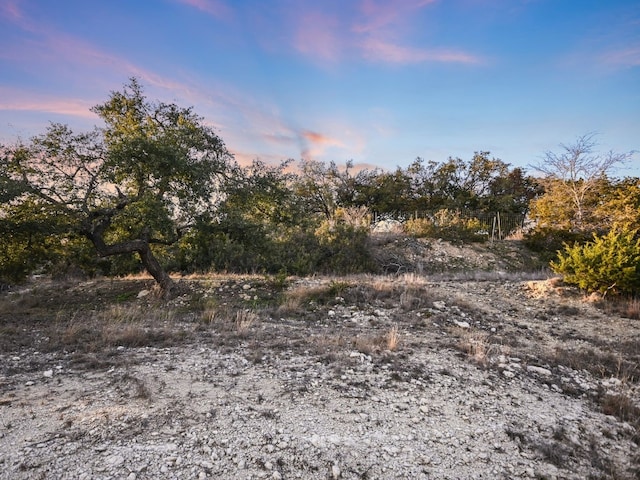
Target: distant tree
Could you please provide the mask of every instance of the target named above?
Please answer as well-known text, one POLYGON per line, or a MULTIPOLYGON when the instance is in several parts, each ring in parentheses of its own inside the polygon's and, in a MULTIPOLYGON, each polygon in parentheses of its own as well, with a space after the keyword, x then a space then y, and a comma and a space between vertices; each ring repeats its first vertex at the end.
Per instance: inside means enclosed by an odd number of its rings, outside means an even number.
POLYGON ((607 189, 599 196, 598 201, 593 210, 594 222, 596 222, 600 230, 623 229, 640 231, 640 178, 626 178, 615 182, 611 182, 607 189))
POLYGON ((491 212, 499 211, 522 214, 526 213, 529 201, 538 194, 539 187, 531 177, 525 177, 521 169, 510 169, 509 165, 501 160, 490 157, 490 152, 478 151, 468 163, 459 158, 449 158, 445 163, 427 162, 418 157, 405 171, 410 183, 409 205, 410 209, 436 211, 441 209, 458 210, 469 210, 491 212))
POLYGON ((540 196, 544 191, 542 186, 538 180, 530 176, 525 176, 524 171, 520 168, 515 168, 504 174, 492 179, 489 188, 489 192, 486 198, 486 210, 503 212, 524 215, 528 214, 531 201, 540 196))
POLYGON ((609 152, 605 154, 600 154, 595 152, 597 145, 594 134, 587 134, 578 138, 574 144, 569 145, 561 144, 562 153, 546 152, 542 161, 532 167, 546 176, 547 182, 545 196, 557 199, 557 206, 560 207, 570 203, 573 214, 570 221, 572 229, 583 230, 587 224, 584 219, 591 213, 587 211, 589 194, 606 179, 608 173, 617 165, 626 162, 635 152, 619 153, 609 152))
POLYGON ((336 200, 337 195, 335 177, 336 165, 332 162, 327 166, 324 162, 313 160, 307 160, 303 159, 299 163, 298 177, 295 182, 295 191, 298 196, 304 199, 310 212, 320 214, 329 219, 332 217, 337 205, 336 200))
POLYGON ((367 205, 372 211, 376 211, 380 213, 395 213, 404 212, 412 210, 410 191, 411 191, 411 185, 410 180, 405 171, 399 168, 392 172, 378 172, 370 178, 371 182, 368 187, 367 195, 369 204, 367 205))
POLYGON ((48 208, 64 218, 68 229, 88 239, 101 257, 137 254, 144 268, 153 276, 164 295, 170 296, 176 292, 176 286, 154 254, 154 245, 171 245, 211 206, 221 178, 228 174, 232 159, 223 142, 190 108, 181 108, 174 104, 152 103, 147 100, 138 81, 132 78, 121 92, 113 92, 106 102, 93 108, 105 123, 105 127, 86 133, 75 134, 66 125, 52 124, 44 135, 35 137, 27 144, 21 143, 4 149, 0 170, 8 179, 8 184, 23 193, 13 197, 13 205, 34 205, 34 209, 48 208))

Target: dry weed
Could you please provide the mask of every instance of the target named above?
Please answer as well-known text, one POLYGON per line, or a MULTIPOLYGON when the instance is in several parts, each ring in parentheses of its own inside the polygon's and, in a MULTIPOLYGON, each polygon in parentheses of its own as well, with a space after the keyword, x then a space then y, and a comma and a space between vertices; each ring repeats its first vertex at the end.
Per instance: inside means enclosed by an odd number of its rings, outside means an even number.
MULTIPOLYGON (((618 353, 610 351, 604 352, 595 348, 571 349, 561 347, 557 347, 554 352, 552 359, 554 363, 566 366, 575 370, 585 370, 590 372, 600 378, 615 378, 626 384, 640 382, 640 365, 632 358, 623 358, 618 353)), ((635 343, 630 344, 631 349, 637 348, 635 343)))
POLYGON ((467 354, 467 356, 479 364, 483 365, 487 363, 489 355, 493 352, 494 346, 490 343, 488 334, 484 332, 471 331, 463 330, 460 336, 458 345, 459 349, 467 354))
POLYGON ((623 316, 630 319, 636 319, 634 320, 640 319, 640 300, 633 298, 635 299, 627 300, 626 307, 623 312, 623 316))
POLYGON ((94 329, 90 328, 86 322, 79 321, 74 318, 72 318, 66 325, 61 327, 59 337, 59 342, 65 346, 70 346, 78 344, 84 344, 86 345, 93 340, 94 341, 99 335, 94 329))
POLYGON ((130 324, 126 325, 117 325, 111 324, 103 326, 99 340, 101 344, 108 346, 140 347, 146 345, 149 340, 149 334, 146 329, 145 329, 139 325, 134 325, 130 324))
POLYGON ((603 413, 614 416, 623 421, 625 421, 637 427, 640 427, 640 408, 635 404, 631 398, 624 394, 617 394, 613 395, 606 395, 602 397, 600 402, 603 413))
POLYGON ((399 302, 402 309, 406 311, 416 309, 420 307, 422 303, 422 299, 414 288, 406 288, 400 295, 399 302))
POLYGON ((360 352, 367 354, 378 353, 384 350, 392 351, 397 349, 399 341, 399 333, 396 325, 385 334, 366 336, 356 336, 352 343, 354 349, 360 352))
POLYGON ((636 298, 610 298, 605 303, 601 297, 594 301, 594 303, 599 303, 601 308, 605 311, 610 314, 620 315, 622 317, 634 320, 640 319, 640 299, 636 298))
POLYGON ((203 298, 198 301, 197 310, 199 310, 199 320, 203 323, 209 325, 213 324, 216 320, 219 315, 219 307, 217 301, 211 298, 203 298))
POLYGON ((220 331, 229 332, 234 332, 240 336, 246 336, 253 325, 258 321, 259 317, 256 312, 248 309, 235 310, 227 306, 219 307, 211 305, 205 308, 200 315, 200 321, 205 324, 211 326, 216 326, 220 331))
POLYGON ((143 308, 135 304, 131 305, 114 304, 109 306, 104 310, 96 312, 94 315, 95 320, 101 323, 112 323, 119 324, 136 323, 142 321, 144 316, 143 308))
POLYGON ((240 310, 236 312, 235 321, 236 333, 241 336, 245 336, 248 332, 253 324, 257 321, 259 317, 255 312, 248 310, 240 310))
POLYGON ((387 345, 387 350, 391 351, 395 351, 397 349, 399 342, 399 330, 397 325, 393 325, 387 333, 386 337, 387 345))
POLYGON ((353 348, 361 353, 367 354, 371 354, 381 349, 381 345, 384 343, 384 338, 380 337, 365 336, 361 337, 356 337, 353 341, 353 348))
POLYGON ((564 292, 563 281, 561 277, 554 277, 544 280, 534 280, 526 282, 526 285, 530 292, 530 295, 534 298, 545 298, 551 296, 562 296, 564 292))
POLYGON ((390 281, 386 278, 382 277, 375 277, 370 283, 370 287, 375 293, 380 295, 384 297, 394 292, 394 288, 390 281))
POLYGON ((521 241, 525 240, 526 236, 526 235, 523 228, 519 227, 511 232, 511 233, 504 238, 505 240, 510 241, 521 241))
POLYGON ((298 286, 288 291, 284 294, 283 299, 278 308, 278 313, 283 314, 294 314, 303 310, 305 306, 314 302, 318 304, 324 304, 329 303, 351 286, 349 282, 334 280, 327 284, 319 285, 304 285, 298 286))
POLYGON ((311 337, 311 344, 315 349, 315 353, 328 353, 337 351, 345 349, 349 344, 346 338, 341 335, 319 335, 311 337))

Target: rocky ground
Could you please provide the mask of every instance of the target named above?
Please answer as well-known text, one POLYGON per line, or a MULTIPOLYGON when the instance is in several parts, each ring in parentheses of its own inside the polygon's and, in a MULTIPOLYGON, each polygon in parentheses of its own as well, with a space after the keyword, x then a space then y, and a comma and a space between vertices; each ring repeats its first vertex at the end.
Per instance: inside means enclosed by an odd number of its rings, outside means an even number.
POLYGON ((580 293, 549 279, 514 273, 522 258, 503 247, 458 247, 434 241, 422 255, 414 242, 403 250, 397 244, 385 254, 416 272, 390 276, 290 279, 277 277, 217 275, 187 278, 193 293, 166 303, 151 297, 147 278, 54 282, 42 278, 0 294, 0 479, 188 479, 213 478, 392 479, 525 478, 548 479, 640 479, 640 322, 584 300, 580 293), (430 268, 437 263, 457 264, 447 279, 446 269, 430 268))

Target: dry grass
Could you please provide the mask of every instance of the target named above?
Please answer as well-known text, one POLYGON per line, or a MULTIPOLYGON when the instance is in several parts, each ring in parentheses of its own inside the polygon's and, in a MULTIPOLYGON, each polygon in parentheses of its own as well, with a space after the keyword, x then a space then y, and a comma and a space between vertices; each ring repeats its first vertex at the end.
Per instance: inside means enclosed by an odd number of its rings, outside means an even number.
POLYGON ((623 394, 616 394, 614 395, 608 394, 603 396, 600 403, 602 410, 605 414, 612 415, 637 427, 640 427, 640 407, 636 406, 628 396, 623 394))
POLYGON ((246 336, 252 326, 258 321, 259 317, 255 312, 248 310, 238 310, 235 315, 235 321, 236 333, 241 336, 246 336))
POLYGON ((124 324, 139 323, 151 312, 143 310, 140 305, 134 304, 116 304, 107 306, 105 310, 100 310, 94 314, 94 320, 101 323, 111 324, 124 324))
POLYGON ((348 294, 355 286, 352 281, 338 278, 325 279, 321 284, 305 285, 306 284, 297 285, 283 293, 277 311, 280 315, 295 315, 307 310, 311 307, 329 305, 344 300, 343 296, 348 294))
MULTIPOLYGON (((618 354, 614 352, 604 352, 599 349, 587 347, 579 349, 569 349, 562 347, 557 347, 551 360, 554 363, 566 366, 578 371, 583 370, 589 371, 598 378, 615 378, 624 383, 636 383, 640 381, 640 365, 633 357, 629 358, 623 358, 618 354)), ((629 355, 639 345, 635 344, 630 349, 629 355)), ((640 351, 635 350, 635 357, 640 358, 640 351)))
POLYGON ((214 300, 210 300, 201 306, 202 310, 200 313, 200 322, 204 325, 214 328, 221 333, 233 332, 240 337, 247 336, 251 328, 258 322, 260 317, 258 313, 250 309, 237 309, 228 305, 218 306, 214 300))
POLYGON ((618 315, 625 318, 636 320, 640 319, 640 299, 636 298, 617 298, 613 297, 608 299, 605 301, 599 298, 597 302, 602 309, 612 315, 618 315))
POLYGON ((399 300, 399 304, 402 309, 406 311, 413 310, 417 309, 424 305, 424 295, 420 295, 420 291, 414 288, 407 287, 400 295, 399 300))
POLYGON ((335 335, 322 334, 310 337, 308 345, 310 353, 326 355, 348 350, 352 342, 350 342, 343 336, 339 334, 335 335))
POLYGON ((100 352, 113 347, 138 347, 150 345, 170 345, 182 341, 188 335, 183 329, 163 326, 156 326, 130 321, 126 323, 106 323, 91 319, 87 320, 75 319, 63 324, 53 326, 49 331, 49 343, 45 350, 55 350, 62 348, 79 352, 100 352))
POLYGON ((428 283, 428 279, 424 276, 414 273, 404 273, 400 278, 400 283, 405 284, 403 285, 411 286, 419 288, 423 288, 428 283))
POLYGON ((201 322, 204 324, 210 325, 216 322, 220 309, 216 300, 211 298, 205 299, 200 299, 197 305, 193 305, 200 310, 199 317, 201 322))
POLYGON ((400 341, 400 336, 398 326, 394 324, 386 333, 375 335, 364 335, 355 337, 352 342, 353 347, 359 352, 367 354, 376 354, 385 351, 394 351, 398 349, 400 341))
POLYGON ((330 285, 308 286, 301 285, 287 291, 285 293, 282 301, 278 308, 278 313, 283 314, 283 315, 297 313, 301 310, 305 309, 310 302, 319 302, 324 303, 330 296, 330 285))
POLYGON ((359 352, 370 355, 379 352, 383 350, 386 343, 385 335, 371 336, 364 336, 356 336, 353 340, 353 348, 359 352))
POLYGON ((453 334, 458 337, 457 348, 464 353, 473 361, 478 364, 485 366, 488 362, 490 355, 497 352, 497 347, 490 343, 489 336, 486 332, 464 329, 459 327, 455 327, 450 329, 453 334))
POLYGON ((397 325, 393 325, 387 333, 386 336, 386 344, 387 350, 391 351, 395 351, 398 347, 400 335, 399 337, 399 330, 397 325))
POLYGON ((640 319, 640 300, 635 298, 634 299, 628 300, 626 304, 626 308, 623 311, 622 316, 627 318, 636 320, 640 319))

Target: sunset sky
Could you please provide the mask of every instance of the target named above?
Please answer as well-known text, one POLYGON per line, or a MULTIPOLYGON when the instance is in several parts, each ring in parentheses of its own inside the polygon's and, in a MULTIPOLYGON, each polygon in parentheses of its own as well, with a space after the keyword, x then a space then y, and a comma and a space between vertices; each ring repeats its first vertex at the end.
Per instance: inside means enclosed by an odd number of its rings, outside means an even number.
MULTIPOLYGON (((546 150, 558 151, 560 143, 570 144, 579 136, 596 131, 602 152, 640 150, 640 1, 634 0, 110 0, 0 0, 0 142, 9 143, 43 132, 50 121, 62 122, 81 132, 100 122, 89 110, 134 76, 140 80, 149 98, 191 106, 213 126, 240 162, 258 158, 271 164, 290 158, 354 163, 391 169, 408 166, 416 157, 442 162, 451 156, 469 160, 475 151, 485 151, 517 167, 538 163, 546 150)), ((640 154, 615 174, 640 176, 640 154)))

